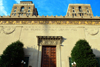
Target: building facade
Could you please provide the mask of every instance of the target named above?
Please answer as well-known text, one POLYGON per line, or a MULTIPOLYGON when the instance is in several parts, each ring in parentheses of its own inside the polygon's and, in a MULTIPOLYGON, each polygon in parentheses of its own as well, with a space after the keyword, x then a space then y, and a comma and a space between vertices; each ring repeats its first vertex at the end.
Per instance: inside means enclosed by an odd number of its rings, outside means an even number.
POLYGON ((38 12, 34 5, 31 1, 21 1, 20 4, 14 4, 10 16, 0 16, 0 54, 2 54, 4 49, 10 44, 15 41, 20 40, 24 45, 25 58, 26 57, 28 57, 28 66, 37 67, 70 67, 70 64, 69 59, 71 56, 71 51, 75 45, 76 42, 81 39, 84 39, 88 41, 96 57, 100 57, 100 31, 100 17, 94 17, 92 12, 90 4, 69 4, 68 11, 67 9, 67 14, 64 16, 40 16, 39 17, 38 12))

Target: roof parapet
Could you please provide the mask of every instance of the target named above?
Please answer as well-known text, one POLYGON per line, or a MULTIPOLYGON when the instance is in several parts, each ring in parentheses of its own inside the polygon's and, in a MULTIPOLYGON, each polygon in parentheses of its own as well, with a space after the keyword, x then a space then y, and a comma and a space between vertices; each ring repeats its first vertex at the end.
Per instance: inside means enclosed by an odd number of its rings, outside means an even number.
POLYGON ((42 16, 37 15, 39 16, 32 15, 34 16, 12 16, 6 15, 8 16, 3 15, 5 16, 0 16, 0 18, 86 18, 84 19, 88 18, 92 18, 97 19, 95 18, 100 19, 100 17, 98 16, 73 16, 75 17, 71 16, 64 16, 60 15, 62 16, 56 16, 58 15, 54 16, 53 15, 49 16, 48 15, 46 16, 42 15, 42 16))

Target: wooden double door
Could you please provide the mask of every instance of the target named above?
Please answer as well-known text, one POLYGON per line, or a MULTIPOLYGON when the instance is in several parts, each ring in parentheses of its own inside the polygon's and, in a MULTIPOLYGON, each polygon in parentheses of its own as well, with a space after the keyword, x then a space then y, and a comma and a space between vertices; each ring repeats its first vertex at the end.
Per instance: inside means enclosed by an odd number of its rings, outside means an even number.
POLYGON ((56 47, 54 46, 43 46, 42 49, 42 56, 41 67, 56 67, 56 47))

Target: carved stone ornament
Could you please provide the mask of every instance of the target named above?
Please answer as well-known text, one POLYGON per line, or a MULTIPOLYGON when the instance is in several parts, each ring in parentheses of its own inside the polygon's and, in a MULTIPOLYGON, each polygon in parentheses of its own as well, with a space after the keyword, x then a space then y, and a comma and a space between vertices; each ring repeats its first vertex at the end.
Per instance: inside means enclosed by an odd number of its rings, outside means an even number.
POLYGON ((16 27, 12 26, 5 26, 4 25, 3 30, 5 34, 10 34, 14 32, 16 27))
POLYGON ((15 24, 13 25, 18 24, 51 24, 49 25, 54 24, 60 25, 58 24, 63 25, 63 24, 66 25, 100 25, 100 21, 44 21, 40 20, 42 21, 37 20, 39 21, 35 21, 31 20, 33 21, 0 21, 0 24, 4 24, 2 25, 7 24, 15 24))
POLYGON ((47 45, 51 46, 56 45, 60 45, 62 40, 62 36, 37 36, 38 40, 38 45, 47 45))
POLYGON ((86 28, 86 32, 87 30, 88 34, 93 35, 97 35, 99 33, 99 29, 97 28, 86 28))

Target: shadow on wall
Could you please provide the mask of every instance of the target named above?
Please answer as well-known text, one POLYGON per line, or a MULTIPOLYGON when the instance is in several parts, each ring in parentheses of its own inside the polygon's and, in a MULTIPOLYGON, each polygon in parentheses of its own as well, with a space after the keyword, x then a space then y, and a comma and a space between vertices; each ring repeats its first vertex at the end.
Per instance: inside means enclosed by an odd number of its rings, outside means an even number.
POLYGON ((98 67, 100 67, 100 51, 96 49, 92 49, 94 54, 95 54, 96 58, 96 59, 98 62, 98 67))
POLYGON ((100 51, 96 49, 92 49, 94 54, 95 54, 96 57, 100 57, 100 51))
POLYGON ((62 43, 66 40, 68 39, 63 37, 61 43, 62 43))
MULTIPOLYGON (((54 59, 56 56, 54 56, 53 52, 55 52, 53 51, 55 49, 51 48, 51 49, 50 48, 48 53, 48 48, 44 48, 44 50, 42 49, 43 50, 43 53, 40 53, 41 51, 38 51, 38 49, 35 48, 32 48, 32 47, 27 47, 27 48, 24 48, 25 56, 28 56, 29 57, 29 62, 28 62, 28 65, 25 66, 24 64, 24 67, 39 67, 37 66, 39 61, 38 60, 39 58, 38 58, 39 56, 38 55, 39 55, 39 53, 41 54, 41 62, 43 63, 40 66, 42 66, 42 67, 48 67, 49 65, 53 67, 56 67, 56 61, 54 59), (52 52, 52 54, 50 55, 50 52, 52 52), (49 64, 49 63, 51 63, 49 64), (43 54, 43 55, 42 54, 43 54), (51 65, 50 64, 51 64, 51 65)), ((38 47, 38 46, 37 46, 38 47)), ((27 64, 27 63, 26 63, 27 64)))
POLYGON ((37 67, 38 55, 40 51, 38 51, 38 46, 32 47, 34 46, 30 47, 24 48, 25 57, 29 57, 29 59, 28 63, 25 63, 27 64, 23 67, 37 67))

